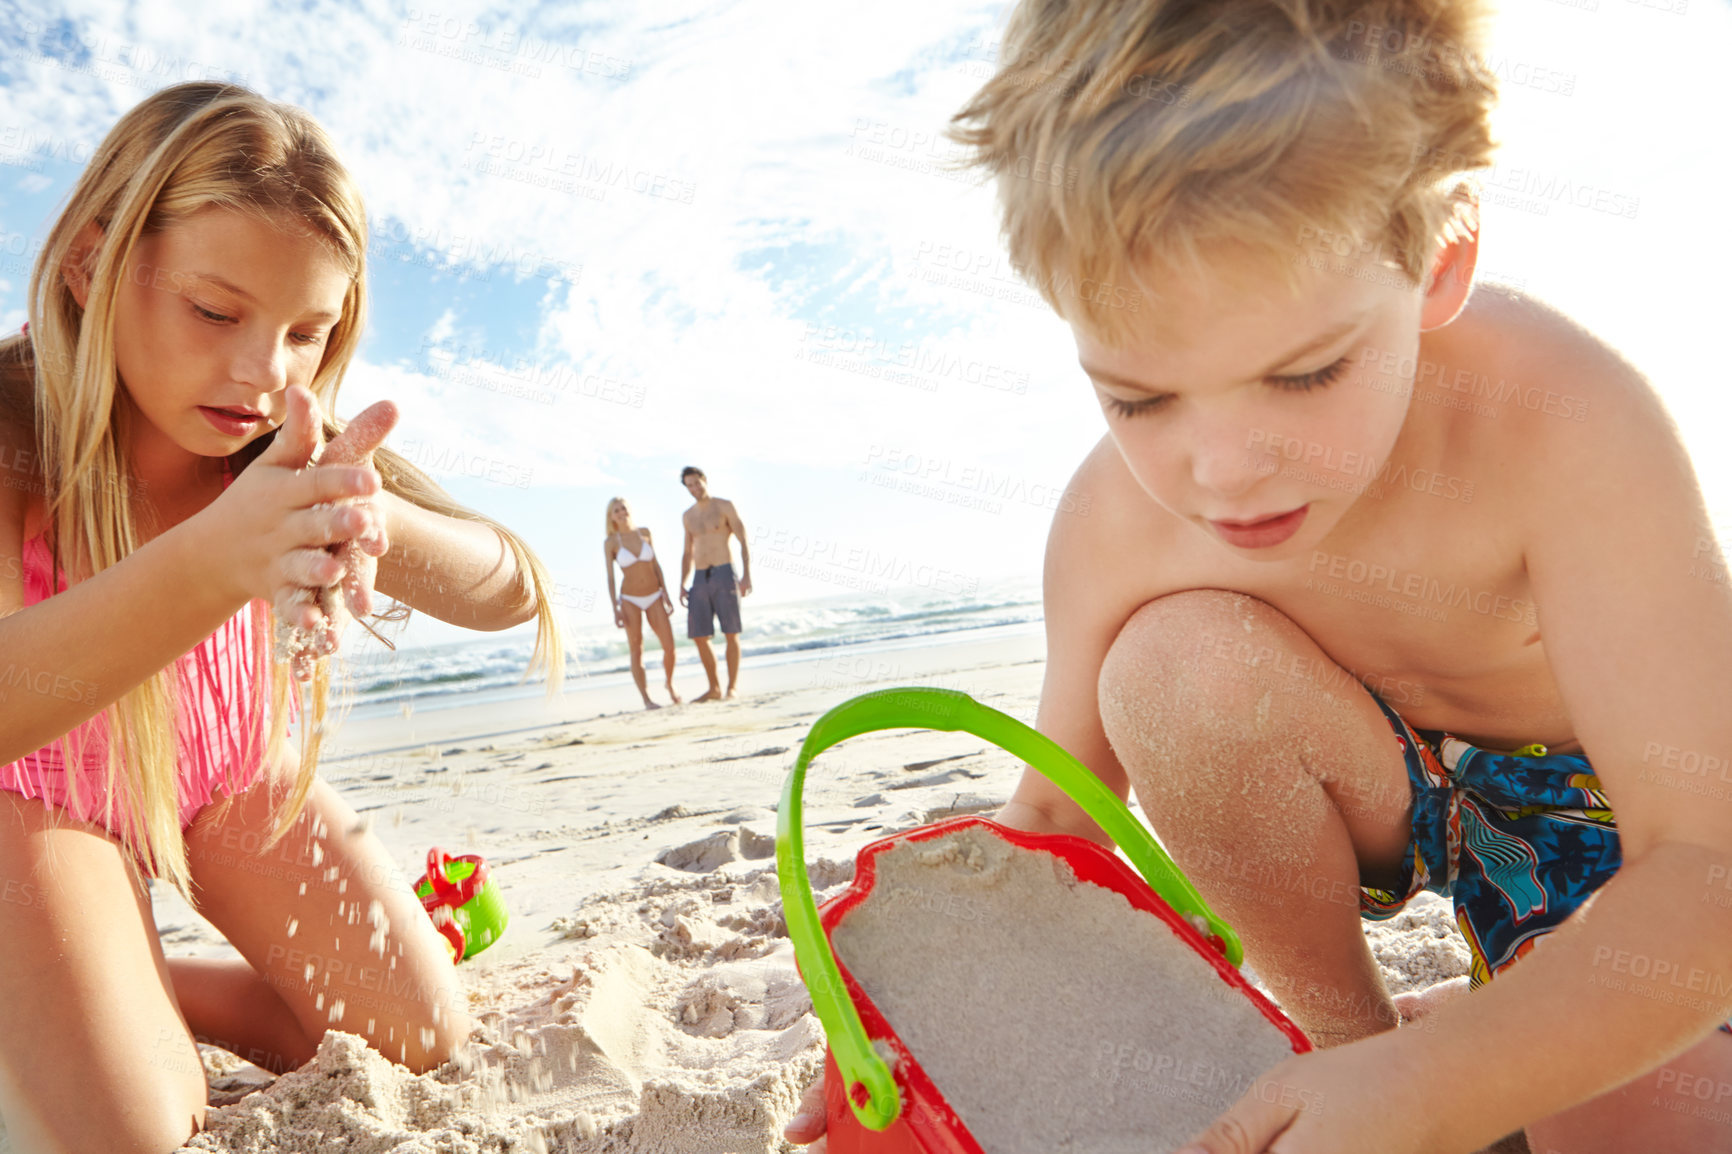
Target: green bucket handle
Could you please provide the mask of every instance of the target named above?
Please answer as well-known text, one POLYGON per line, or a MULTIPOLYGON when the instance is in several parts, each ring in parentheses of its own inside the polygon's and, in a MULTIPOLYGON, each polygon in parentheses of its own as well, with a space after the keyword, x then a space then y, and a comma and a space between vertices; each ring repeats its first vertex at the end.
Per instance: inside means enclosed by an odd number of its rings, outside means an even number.
POLYGON ((895 1121, 901 1108, 899 1091, 889 1066, 873 1048, 823 932, 804 862, 802 800, 805 769, 818 753, 849 738, 877 730, 911 728, 969 732, 1011 752, 1062 789, 1114 840, 1158 896, 1181 915, 1201 915, 1224 945, 1225 958, 1236 967, 1243 961, 1242 945, 1233 930, 1210 910, 1201 896, 1125 804, 1086 767, 1054 741, 1025 724, 956 690, 907 686, 862 694, 831 709, 813 724, 786 779, 779 807, 776 845, 777 871, 788 930, 802 964, 802 975, 846 1086, 851 1107, 863 1126, 881 1132, 895 1121))

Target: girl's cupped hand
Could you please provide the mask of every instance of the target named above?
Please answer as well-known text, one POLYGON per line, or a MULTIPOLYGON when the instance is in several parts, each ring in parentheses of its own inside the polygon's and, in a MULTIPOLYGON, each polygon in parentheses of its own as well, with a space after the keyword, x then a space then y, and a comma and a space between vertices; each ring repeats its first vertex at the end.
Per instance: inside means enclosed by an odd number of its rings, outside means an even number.
POLYGON ((371 457, 399 418, 395 404, 383 400, 363 411, 320 453, 320 411, 312 392, 299 384, 287 391, 288 412, 271 445, 201 515, 211 518, 212 535, 222 553, 216 571, 240 600, 260 598, 270 601, 281 624, 312 640, 293 655, 296 676, 309 675, 313 658, 332 651, 349 618, 370 612, 376 561, 389 547, 384 514, 376 498, 382 487, 371 457))

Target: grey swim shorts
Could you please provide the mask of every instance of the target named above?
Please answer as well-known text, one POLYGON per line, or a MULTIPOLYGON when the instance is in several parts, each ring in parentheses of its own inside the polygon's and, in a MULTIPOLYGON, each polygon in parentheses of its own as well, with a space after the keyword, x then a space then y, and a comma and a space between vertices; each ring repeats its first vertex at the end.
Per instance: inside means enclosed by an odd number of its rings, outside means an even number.
POLYGON ((722 564, 696 570, 688 593, 688 638, 712 637, 718 618, 723 634, 738 634, 741 630, 739 595, 731 564, 722 564))

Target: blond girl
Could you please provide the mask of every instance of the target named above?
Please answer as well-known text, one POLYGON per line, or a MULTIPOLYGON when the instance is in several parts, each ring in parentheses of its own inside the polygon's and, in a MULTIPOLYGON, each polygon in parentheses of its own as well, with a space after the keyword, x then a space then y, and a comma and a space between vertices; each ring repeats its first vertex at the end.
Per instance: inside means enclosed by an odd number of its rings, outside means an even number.
POLYGON ((678 704, 682 701, 673 684, 676 655, 669 615, 673 607, 649 529, 635 525, 624 498, 615 497, 608 502, 606 517, 607 535, 604 540, 604 559, 615 624, 627 633, 633 678, 647 709, 660 708, 647 691, 647 676, 643 660, 643 625, 646 618, 662 649, 666 689, 673 703, 678 704), (620 591, 615 593, 613 567, 617 563, 620 569, 620 591))
POLYGON ((101 144, 51 231, 32 273, 26 331, 0 340, 0 569, 0 938, 6 944, 8 985, 0 1004, 0 1114, 20 1150, 172 1151, 202 1126, 207 1091, 194 1037, 211 1038, 279 1072, 308 1061, 327 1028, 349 1031, 416 1072, 451 1060, 471 1025, 448 951, 385 848, 317 771, 321 735, 330 721, 328 643, 298 658, 310 697, 270 645, 278 628, 328 640, 378 592, 446 621, 485 631, 538 621, 533 659, 556 692, 564 653, 542 563, 510 530, 457 504, 401 457, 379 446, 396 417, 385 403, 347 427, 331 416, 364 327, 366 224, 362 200, 324 133, 306 114, 231 85, 196 83, 160 90, 125 115, 101 144), (243 959, 165 959, 151 915, 146 876, 168 880, 236 947, 243 959), (298 752, 286 727, 300 709, 298 752))

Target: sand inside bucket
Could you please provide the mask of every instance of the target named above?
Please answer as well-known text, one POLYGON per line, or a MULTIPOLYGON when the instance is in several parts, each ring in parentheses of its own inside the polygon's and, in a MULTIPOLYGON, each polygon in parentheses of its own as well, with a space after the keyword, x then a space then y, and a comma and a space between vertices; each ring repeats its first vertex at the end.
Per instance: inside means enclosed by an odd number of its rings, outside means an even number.
POLYGON ((874 891, 833 931, 836 952, 984 1149, 995 1154, 1045 1154, 1064 1150, 1149 1154, 1174 1151, 1205 1128, 1265 1071, 1293 1053, 1287 1038, 1162 922, 1112 890, 1078 880, 1066 863, 1051 854, 1019 848, 977 827, 920 842, 904 842, 878 856, 874 891))

